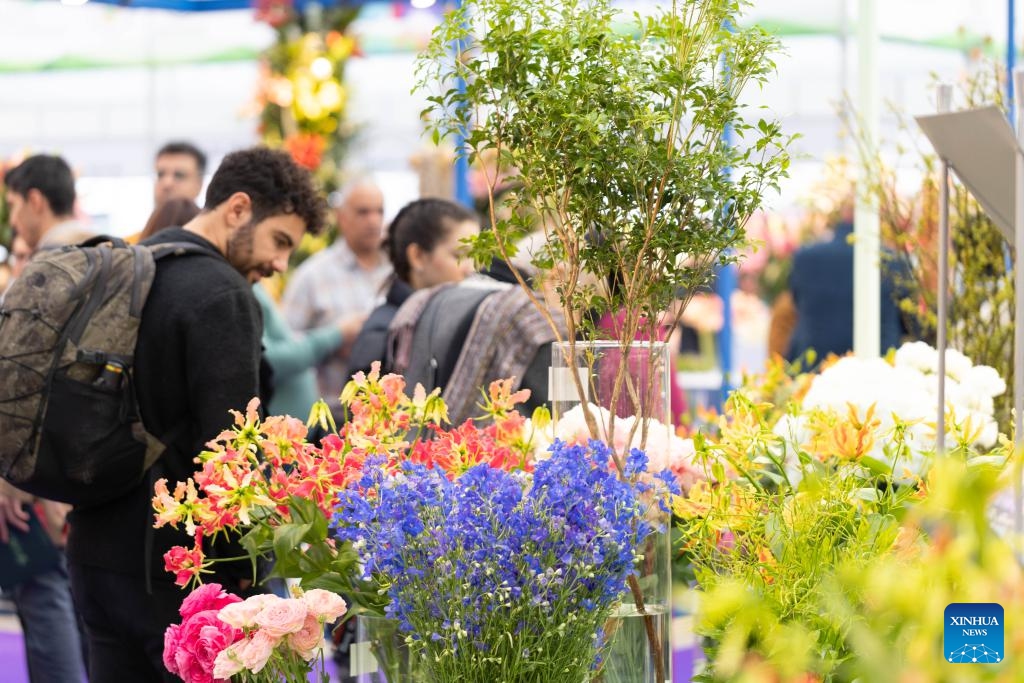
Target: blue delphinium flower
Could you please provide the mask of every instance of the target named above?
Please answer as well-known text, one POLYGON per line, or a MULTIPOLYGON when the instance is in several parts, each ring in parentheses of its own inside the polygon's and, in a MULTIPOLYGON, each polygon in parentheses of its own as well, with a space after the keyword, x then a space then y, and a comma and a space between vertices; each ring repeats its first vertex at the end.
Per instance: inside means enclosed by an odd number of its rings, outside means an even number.
POLYGON ((381 462, 369 461, 363 479, 339 495, 333 522, 339 538, 351 541, 361 557, 365 578, 375 578, 391 599, 386 612, 422 649, 434 680, 443 682, 473 680, 581 681, 596 664, 605 620, 623 592, 627 576, 634 571, 637 547, 655 529, 646 517, 649 506, 666 491, 666 482, 656 476, 653 484, 635 483, 648 467, 647 455, 635 448, 627 457, 624 481, 610 468, 611 449, 596 439, 583 446, 556 441, 548 459, 538 463, 532 475, 508 472, 483 464, 472 467, 452 482, 441 471, 405 463, 397 473, 386 473, 381 462), (643 495, 652 485, 658 489, 655 496, 643 495))

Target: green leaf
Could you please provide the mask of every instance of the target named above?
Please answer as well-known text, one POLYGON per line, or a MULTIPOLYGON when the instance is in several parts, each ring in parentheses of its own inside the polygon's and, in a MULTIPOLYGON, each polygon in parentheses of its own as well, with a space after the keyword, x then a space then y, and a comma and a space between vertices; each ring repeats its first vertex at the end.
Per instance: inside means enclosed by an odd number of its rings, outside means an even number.
POLYGON ((861 487, 854 492, 857 499, 869 502, 875 503, 879 502, 880 498, 878 489, 874 487, 861 487))
POLYGON ((311 529, 313 525, 310 523, 290 523, 282 525, 275 530, 273 544, 274 552, 278 562, 286 561, 293 556, 300 547, 303 542, 306 535, 311 529))

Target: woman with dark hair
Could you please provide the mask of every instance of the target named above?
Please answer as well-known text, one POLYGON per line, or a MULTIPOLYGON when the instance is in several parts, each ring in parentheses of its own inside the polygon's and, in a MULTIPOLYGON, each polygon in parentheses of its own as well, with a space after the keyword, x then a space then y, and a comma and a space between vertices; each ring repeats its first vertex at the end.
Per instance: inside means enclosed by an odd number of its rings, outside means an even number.
POLYGON ((166 201, 159 205, 151 214, 137 241, 146 239, 166 228, 183 226, 200 213, 200 209, 191 199, 183 198, 174 198, 166 201))
POLYGON ((390 225, 384 245, 395 272, 388 283, 385 302, 373 311, 354 343, 350 358, 349 373, 369 372, 374 361, 382 361, 382 373, 391 370, 387 365, 387 343, 388 327, 396 312, 413 291, 451 282, 458 282, 473 272, 473 265, 467 254, 465 241, 479 232, 479 221, 474 213, 458 204, 443 199, 427 198, 411 202, 400 211, 390 225))

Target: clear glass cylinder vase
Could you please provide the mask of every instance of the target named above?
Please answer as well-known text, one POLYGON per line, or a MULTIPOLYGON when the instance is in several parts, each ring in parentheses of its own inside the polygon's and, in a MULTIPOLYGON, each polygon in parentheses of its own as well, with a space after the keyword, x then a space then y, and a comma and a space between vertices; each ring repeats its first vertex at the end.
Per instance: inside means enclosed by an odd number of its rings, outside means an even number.
POLYGON ((428 679, 420 662, 410 651, 404 636, 398 631, 398 622, 379 616, 362 614, 357 617, 355 642, 350 646, 350 677, 344 680, 353 680, 357 683, 425 683, 428 679))
MULTIPOLYGON (((672 427, 671 408, 670 362, 667 345, 662 342, 633 342, 625 349, 621 341, 578 341, 553 344, 549 384, 552 417, 557 421, 586 402, 597 409, 591 409, 593 436, 607 442, 623 459, 631 447, 644 446, 653 460, 658 460, 651 448, 667 448, 672 427)), ((670 515, 656 505, 651 507, 656 528, 661 530, 650 535, 642 548, 636 576, 624 589, 622 598, 605 627, 606 641, 603 667, 597 679, 603 683, 669 683, 672 679, 671 613, 670 515)))

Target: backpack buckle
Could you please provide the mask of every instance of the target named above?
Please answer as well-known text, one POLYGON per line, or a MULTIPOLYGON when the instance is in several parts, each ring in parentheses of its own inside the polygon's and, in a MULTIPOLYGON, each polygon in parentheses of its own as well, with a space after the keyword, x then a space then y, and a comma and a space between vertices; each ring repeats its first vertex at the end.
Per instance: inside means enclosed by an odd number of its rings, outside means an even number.
POLYGON ((81 349, 77 353, 76 360, 84 363, 96 365, 105 365, 108 359, 107 354, 103 352, 81 349))

